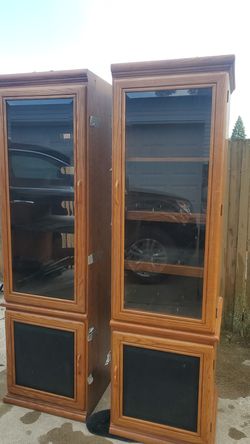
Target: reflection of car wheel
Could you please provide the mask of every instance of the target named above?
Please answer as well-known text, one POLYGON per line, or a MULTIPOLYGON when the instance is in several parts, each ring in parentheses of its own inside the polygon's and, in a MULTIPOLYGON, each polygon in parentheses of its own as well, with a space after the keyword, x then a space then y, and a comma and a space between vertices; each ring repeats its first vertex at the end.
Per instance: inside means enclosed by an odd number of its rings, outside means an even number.
MULTIPOLYGON (((148 262, 152 264, 161 264, 174 263, 176 259, 177 255, 177 251, 175 245, 172 240, 165 233, 145 231, 146 232, 140 233, 140 238, 135 240, 130 244, 126 250, 126 260, 135 261, 136 263, 143 262, 148 262)), ((146 271, 140 271, 132 270, 135 276, 144 282, 153 283, 163 279, 167 275, 146 271)))

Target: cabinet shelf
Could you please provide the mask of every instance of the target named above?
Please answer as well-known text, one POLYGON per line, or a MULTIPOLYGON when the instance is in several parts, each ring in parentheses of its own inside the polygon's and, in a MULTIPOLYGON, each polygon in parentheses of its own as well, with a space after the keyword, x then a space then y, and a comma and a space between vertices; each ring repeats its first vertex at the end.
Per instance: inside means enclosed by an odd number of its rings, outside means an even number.
POLYGON ((203 278, 203 268, 201 267, 190 266, 173 264, 166 264, 146 262, 138 262, 129 260, 125 260, 124 264, 125 270, 131 270, 135 272, 148 272, 162 274, 166 274, 182 276, 203 278))
POLYGON ((202 163, 209 162, 209 157, 127 157, 126 160, 128 162, 197 162, 202 163))
POLYGON ((136 210, 134 211, 126 211, 126 219, 129 220, 152 221, 159 222, 182 223, 199 224, 206 224, 206 215, 199 213, 183 213, 171 212, 149 211, 142 211, 136 210))

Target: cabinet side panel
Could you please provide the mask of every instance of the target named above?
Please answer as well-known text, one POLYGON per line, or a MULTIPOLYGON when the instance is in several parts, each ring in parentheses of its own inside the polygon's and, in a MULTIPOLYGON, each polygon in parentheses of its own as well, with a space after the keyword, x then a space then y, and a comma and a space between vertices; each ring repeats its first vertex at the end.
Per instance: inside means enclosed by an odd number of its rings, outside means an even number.
MULTIPOLYGON (((212 188, 214 196, 213 215, 211 226, 211 230, 217 226, 217 229, 210 235, 211 257, 208 267, 210 274, 214 280, 214 286, 213 290, 215 294, 215 298, 214 302, 216 305, 210 312, 211 318, 213 318, 215 309, 216 316, 215 325, 221 324, 222 308, 220 306, 222 303, 221 297, 224 297, 225 281, 225 245, 227 234, 227 225, 226 217, 227 209, 226 192, 228 184, 228 143, 227 139, 228 135, 229 103, 229 94, 230 88, 228 75, 226 72, 224 76, 218 84, 218 93, 216 113, 217 129, 215 133, 215 144, 217 144, 217 152, 214 157, 214 167, 215 171, 212 188)), ((214 333, 217 333, 215 328, 214 333)), ((209 308, 206 309, 209 312, 209 308)))
MULTIPOLYGON (((233 311, 231 296, 234 286, 234 278, 233 274, 229 268, 230 260, 230 251, 228 251, 228 246, 230 242, 230 248, 234 248, 234 244, 237 240, 235 234, 232 232, 238 228, 235 225, 233 230, 230 226, 230 221, 229 217, 231 208, 229 204, 229 200, 230 188, 237 185, 236 180, 232 180, 230 177, 230 171, 232 159, 231 158, 229 136, 229 126, 230 104, 230 95, 229 93, 230 89, 229 78, 227 86, 228 90, 228 97, 226 113, 226 123, 225 121, 226 128, 225 135, 226 133, 224 168, 224 186, 222 200, 223 204, 222 211, 223 220, 222 223, 222 247, 221 270, 220 295, 224 300, 223 305, 223 310, 224 314, 222 324, 223 328, 229 328, 231 325, 231 314, 233 311), (229 241, 233 238, 233 241, 229 241)), ((233 207, 233 212, 237 211, 234 205, 233 207)), ((237 155, 236 162, 239 159, 237 155)))
POLYGON ((110 330, 109 326, 110 316, 110 275, 111 261, 110 257, 111 241, 111 107, 112 91, 110 85, 94 75, 89 75, 88 94, 87 101, 88 105, 87 112, 88 147, 87 151, 88 179, 88 237, 88 293, 87 300, 88 328, 94 328, 93 338, 88 343, 88 373, 93 375, 93 382, 88 387, 87 406, 88 413, 94 408, 110 381, 110 366, 105 364, 107 355, 110 350, 110 330))

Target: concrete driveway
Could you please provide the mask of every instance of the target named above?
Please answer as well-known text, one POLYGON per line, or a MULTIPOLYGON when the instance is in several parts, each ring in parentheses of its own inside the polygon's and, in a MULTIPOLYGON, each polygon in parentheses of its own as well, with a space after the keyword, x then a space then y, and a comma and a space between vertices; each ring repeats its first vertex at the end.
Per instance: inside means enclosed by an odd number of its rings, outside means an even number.
MULTIPOLYGON (((97 444, 120 443, 122 441, 93 436, 87 430, 85 424, 14 406, 3 404, 2 398, 6 390, 6 366, 4 324, 4 309, 0 307, 0 444, 97 444)), ((219 396, 216 444, 228 444, 235 443, 250 444, 250 348, 245 344, 234 342, 224 338, 219 349, 218 362, 218 376, 219 396)), ((107 408, 109 396, 108 391, 98 406, 99 409, 107 408)))

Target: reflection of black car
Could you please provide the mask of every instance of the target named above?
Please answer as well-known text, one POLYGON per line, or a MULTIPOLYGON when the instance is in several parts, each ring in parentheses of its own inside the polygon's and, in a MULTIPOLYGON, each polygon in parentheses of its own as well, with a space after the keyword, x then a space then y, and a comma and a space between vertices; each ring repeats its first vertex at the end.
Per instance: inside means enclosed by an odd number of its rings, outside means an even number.
MULTIPOLYGON (((74 218, 65 211, 61 205, 62 201, 74 201, 74 176, 67 173, 71 167, 69 158, 65 155, 50 149, 35 145, 9 143, 9 165, 10 187, 10 194, 12 209, 18 205, 20 210, 21 203, 34 207, 32 212, 37 214, 37 223, 42 227, 43 223, 50 226, 54 223, 58 230, 61 228, 64 232, 73 232, 74 218)), ((32 223, 32 229, 36 228, 32 223)))
POLYGON ((47 198, 49 196, 55 197, 59 194, 66 197, 73 197, 73 176, 67 172, 71 167, 71 163, 69 157, 57 151, 47 148, 35 145, 9 143, 9 168, 10 182, 12 195, 14 191, 16 197, 25 195, 25 197, 29 196, 38 198, 43 196, 47 198))
POLYGON ((64 154, 51 149, 36 145, 13 143, 9 142, 9 162, 10 196, 12 232, 12 245, 13 267, 14 271, 26 275, 25 279, 30 278, 31 274, 35 273, 44 276, 59 274, 66 268, 74 264, 73 247, 67 240, 67 247, 62 248, 62 237, 74 232, 74 177, 70 159, 64 154), (15 235, 18 230, 19 235, 15 235))
MULTIPOLYGON (((204 227, 195 222, 188 224, 185 215, 192 215, 193 211, 190 200, 164 193, 137 189, 133 189, 126 193, 126 211, 127 215, 126 226, 126 234, 125 259, 137 262, 143 262, 171 264, 200 265, 203 257, 204 233, 204 227), (169 214, 168 221, 159 221, 162 219, 157 217, 157 213, 169 214), (129 217, 129 212, 142 212, 142 217, 137 213, 138 220, 129 217), (150 222, 146 216, 143 221, 143 213, 155 215, 150 222)), ((148 282, 153 281, 164 276, 154 273, 136 270, 135 275, 144 281, 148 282)))

